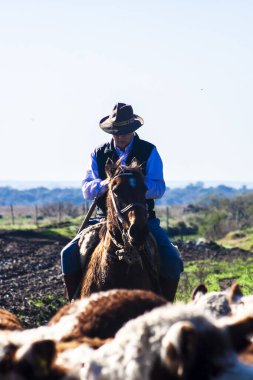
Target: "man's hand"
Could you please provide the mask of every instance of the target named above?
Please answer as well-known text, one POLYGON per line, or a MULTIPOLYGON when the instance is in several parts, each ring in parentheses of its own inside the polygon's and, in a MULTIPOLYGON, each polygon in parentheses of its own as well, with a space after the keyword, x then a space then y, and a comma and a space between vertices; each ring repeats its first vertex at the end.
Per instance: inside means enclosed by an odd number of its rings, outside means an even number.
POLYGON ((99 197, 105 193, 107 191, 108 187, 109 180, 107 179, 103 180, 100 183, 100 187, 98 195, 99 197))
POLYGON ((109 179, 104 179, 106 180, 102 180, 101 183, 101 187, 105 187, 104 186, 107 188, 108 187, 109 179))

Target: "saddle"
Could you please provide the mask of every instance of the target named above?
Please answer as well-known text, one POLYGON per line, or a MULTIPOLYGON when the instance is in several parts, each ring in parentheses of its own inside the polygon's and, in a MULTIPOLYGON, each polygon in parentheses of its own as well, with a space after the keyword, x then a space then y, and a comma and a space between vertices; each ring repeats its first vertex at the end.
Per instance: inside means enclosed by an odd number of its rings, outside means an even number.
POLYGON ((90 226, 81 231, 78 243, 80 251, 80 259, 82 271, 84 272, 84 268, 85 269, 91 255, 95 248, 98 244, 100 240, 99 235, 100 229, 104 226, 106 222, 104 221, 103 221, 90 226))

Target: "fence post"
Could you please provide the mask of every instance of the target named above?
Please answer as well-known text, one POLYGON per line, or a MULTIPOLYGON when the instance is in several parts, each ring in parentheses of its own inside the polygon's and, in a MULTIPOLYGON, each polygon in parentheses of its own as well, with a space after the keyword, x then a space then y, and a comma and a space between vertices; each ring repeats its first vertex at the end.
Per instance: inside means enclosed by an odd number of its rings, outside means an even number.
POLYGON ((15 224, 14 209, 12 204, 10 205, 11 215, 12 221, 12 225, 16 225, 15 224))
POLYGON ((166 228, 168 234, 169 224, 169 208, 167 205, 166 210, 166 228))
POLYGON ((37 228, 38 226, 38 207, 36 203, 35 208, 35 224, 37 228))
POLYGON ((58 208, 58 224, 60 224, 62 219, 62 205, 63 204, 59 203, 58 208))

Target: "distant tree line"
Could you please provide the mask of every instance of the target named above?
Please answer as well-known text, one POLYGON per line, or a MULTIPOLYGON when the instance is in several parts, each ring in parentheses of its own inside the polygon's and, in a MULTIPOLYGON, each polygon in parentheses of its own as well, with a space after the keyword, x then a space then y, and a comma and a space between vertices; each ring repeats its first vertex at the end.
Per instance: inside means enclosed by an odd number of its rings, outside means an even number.
MULTIPOLYGON (((78 205, 83 204, 84 201, 81 189, 79 188, 60 188, 48 189, 44 187, 33 188, 26 190, 20 190, 9 187, 0 187, 0 205, 36 205, 34 204, 40 205, 56 203, 72 203, 78 205)), ((245 187, 238 189, 233 188, 222 185, 214 187, 205 188, 202 182, 197 182, 199 183, 189 185, 183 188, 166 188, 166 192, 162 198, 156 201, 156 205, 186 205, 191 203, 200 202, 203 204, 209 204, 212 196, 223 198, 232 198, 239 195, 244 195, 253 193, 253 190, 245 187)))
POLYGON ((0 187, 0 205, 10 205, 8 204, 17 205, 41 205, 61 203, 72 203, 78 205, 84 203, 84 200, 81 189, 77 188, 61 188, 49 189, 42 187, 35 188, 24 190, 20 190, 9 187, 0 187))
POLYGON ((162 205, 187 205, 198 201, 201 205, 206 205, 210 203, 210 197, 214 196, 221 198, 232 198, 240 195, 244 195, 248 194, 253 193, 253 189, 248 189, 245 185, 239 189, 222 185, 215 187, 204 187, 204 184, 202 182, 198 182, 195 184, 190 184, 183 188, 171 188, 167 187, 165 193, 163 197, 157 201, 157 204, 162 205))

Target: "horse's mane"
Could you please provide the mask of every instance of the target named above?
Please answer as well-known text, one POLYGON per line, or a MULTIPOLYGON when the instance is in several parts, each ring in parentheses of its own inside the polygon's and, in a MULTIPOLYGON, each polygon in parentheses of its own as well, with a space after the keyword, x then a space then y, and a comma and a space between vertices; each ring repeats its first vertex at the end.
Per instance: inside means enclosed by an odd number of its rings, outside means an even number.
POLYGON ((99 232, 99 236, 100 240, 104 239, 105 237, 106 231, 107 233, 107 227, 105 222, 101 227, 99 232))
MULTIPOLYGON (((118 227, 115 221, 114 214, 115 213, 111 206, 111 200, 110 193, 108 190, 107 199, 107 223, 103 224, 99 232, 99 237, 100 241, 94 251, 89 262, 85 276, 85 285, 81 292, 87 296, 93 291, 91 287, 94 282, 98 287, 103 285, 101 283, 105 277, 108 271, 108 264, 106 258, 104 254, 105 250, 105 244, 106 234, 108 230, 108 224, 112 230, 116 231, 118 227)), ((144 176, 140 166, 136 161, 137 160, 132 160, 131 164, 127 166, 120 165, 120 162, 114 163, 112 162, 106 163, 106 174, 109 181, 109 190, 110 188, 110 184, 114 179, 122 173, 131 173, 136 174, 144 181, 144 176)))
POLYGON ((137 160, 134 158, 129 165, 122 165, 121 163, 121 159, 119 159, 115 164, 111 161, 107 161, 105 167, 106 174, 109 181, 111 180, 118 175, 122 173, 129 172, 137 173, 141 174, 143 181, 144 179, 144 175, 142 169, 142 164, 139 164, 137 160))
POLYGON ((88 264, 87 270, 84 276, 85 280, 82 284, 85 284, 82 289, 82 293, 88 296, 93 292, 91 287, 93 283, 96 283, 98 286, 104 277, 103 272, 107 270, 107 265, 103 255, 104 251, 104 237, 106 232, 106 228, 107 227, 103 226, 100 231, 98 235, 103 234, 103 236, 100 240, 93 253, 88 264))

